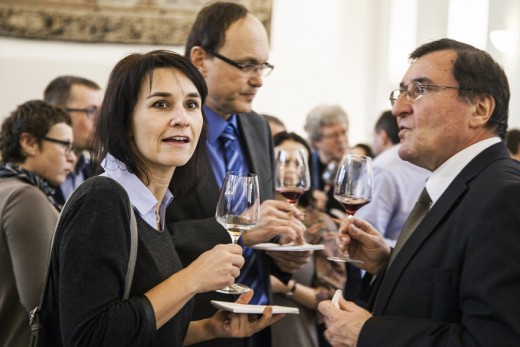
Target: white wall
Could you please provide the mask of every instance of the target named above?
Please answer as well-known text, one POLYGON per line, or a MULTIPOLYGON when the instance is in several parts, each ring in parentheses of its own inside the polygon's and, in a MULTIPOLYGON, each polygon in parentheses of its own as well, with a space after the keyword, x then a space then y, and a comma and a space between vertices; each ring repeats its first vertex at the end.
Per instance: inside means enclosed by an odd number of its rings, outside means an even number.
MULTIPOLYGON (((401 76, 406 70, 408 53, 415 47, 400 44, 408 41, 416 45, 445 36, 447 32, 449 2, 470 2, 469 7, 477 0, 317 0, 273 0, 273 9, 270 62, 275 64, 275 70, 264 82, 264 86, 257 96, 254 107, 256 111, 276 115, 284 121, 289 129, 303 134, 304 119, 308 111, 319 103, 338 103, 348 111, 351 120, 350 143, 371 142, 371 129, 380 112, 389 107, 388 96, 390 90, 396 88, 399 81, 388 76, 401 76), (390 51, 398 63, 388 64, 390 51), (410 15, 394 9, 399 7, 410 10, 410 15), (395 23, 400 24, 394 33, 390 29, 395 23)), ((104 86, 113 65, 127 53, 167 47, 182 53, 182 47, 172 47, 90 44, 21 40, 0 37, 0 118, 5 116, 19 104, 29 99, 40 98, 47 83, 58 74, 75 74, 87 77, 104 86)), ((512 94, 510 127, 520 127, 520 63, 518 42, 510 54, 501 53, 488 42, 485 48, 503 65, 510 80, 512 94)), ((488 29, 520 29, 520 0, 493 0, 490 6, 488 29)), ((466 23, 468 18, 460 17, 449 21, 466 23)), ((470 19, 469 25, 480 25, 470 19)))

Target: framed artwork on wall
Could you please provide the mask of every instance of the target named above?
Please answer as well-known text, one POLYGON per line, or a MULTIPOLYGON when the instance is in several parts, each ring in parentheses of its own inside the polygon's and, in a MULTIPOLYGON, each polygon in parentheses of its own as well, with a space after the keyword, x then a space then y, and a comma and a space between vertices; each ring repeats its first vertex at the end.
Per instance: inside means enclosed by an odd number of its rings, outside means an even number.
MULTIPOLYGON (((206 0, 1 0, 0 5, 0 36, 19 38, 98 43, 115 43, 161 45, 183 45, 185 41, 189 30, 199 10, 210 1, 206 0)), ((270 32, 272 0, 235 0, 234 2, 242 4, 258 17, 270 32)))

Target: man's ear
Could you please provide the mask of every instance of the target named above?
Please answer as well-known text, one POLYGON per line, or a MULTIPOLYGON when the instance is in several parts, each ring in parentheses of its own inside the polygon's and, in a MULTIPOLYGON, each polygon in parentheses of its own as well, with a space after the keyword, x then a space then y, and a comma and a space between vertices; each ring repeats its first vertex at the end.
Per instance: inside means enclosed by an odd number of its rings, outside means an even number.
POLYGON ((207 54, 205 50, 202 47, 198 46, 194 46, 191 48, 190 55, 190 59, 192 63, 196 66, 199 71, 203 76, 204 77, 206 77, 206 74, 205 61, 207 54))
POLYGON ((27 157, 34 156, 37 152, 39 144, 36 138, 32 135, 28 133, 25 132, 21 134, 19 142, 22 151, 27 157))
POLYGON ((477 96, 474 100, 474 105, 475 109, 473 114, 470 119, 470 127, 481 127, 485 125, 490 119, 495 107, 495 102, 494 98, 490 95, 483 95, 477 96))
POLYGON ((381 130, 378 134, 378 135, 381 139, 381 144, 382 142, 383 147, 385 147, 389 146, 390 140, 390 139, 386 131, 387 130, 381 130))

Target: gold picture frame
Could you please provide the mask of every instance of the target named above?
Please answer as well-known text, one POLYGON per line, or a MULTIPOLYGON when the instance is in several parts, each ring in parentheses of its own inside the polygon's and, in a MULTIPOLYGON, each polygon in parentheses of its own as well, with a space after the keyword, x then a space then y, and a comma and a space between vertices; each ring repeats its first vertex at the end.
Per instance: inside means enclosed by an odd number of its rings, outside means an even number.
MULTIPOLYGON (((184 45, 189 30, 199 10, 210 1, 206 0, 1 0, 0 5, 0 36, 31 39, 100 43, 113 43, 159 45, 184 45)), ((236 0, 232 2, 244 4, 265 25, 268 32, 270 31, 272 0, 236 0)))

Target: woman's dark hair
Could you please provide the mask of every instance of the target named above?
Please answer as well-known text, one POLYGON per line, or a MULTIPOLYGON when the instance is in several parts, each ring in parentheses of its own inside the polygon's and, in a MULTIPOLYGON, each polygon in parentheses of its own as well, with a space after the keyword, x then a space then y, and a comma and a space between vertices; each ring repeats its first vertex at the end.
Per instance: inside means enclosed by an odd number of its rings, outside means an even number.
POLYGON ((20 138, 23 133, 27 133, 32 135, 40 141, 49 132, 50 128, 56 124, 63 123, 71 126, 71 120, 69 114, 62 108, 51 104, 42 100, 31 100, 20 105, 3 121, 0 134, 0 149, 3 162, 24 163, 26 156, 21 149, 20 142, 20 138))
MULTIPOLYGON (((165 50, 157 50, 146 53, 134 53, 122 59, 113 69, 109 79, 93 139, 94 147, 93 161, 98 166, 108 153, 127 165, 128 170, 142 179, 144 184, 148 185, 150 180, 149 171, 134 146, 129 146, 134 140, 132 136, 132 117, 142 84, 148 79, 151 89, 153 81, 153 71, 159 68, 170 68, 178 70, 191 80, 197 89, 201 97, 201 103, 204 104, 207 94, 207 87, 203 77, 195 67, 184 57, 176 53, 165 50)), ((205 148, 207 128, 206 117, 202 109, 203 125, 198 144, 192 157, 185 165, 176 168, 170 189, 176 197, 181 196, 191 190, 198 182, 203 173, 201 169, 206 159, 205 148)))
MULTIPOLYGON (((286 141, 291 141, 296 142, 302 144, 306 148, 308 155, 306 159, 309 167, 309 171, 311 176, 314 171, 312 165, 311 155, 312 151, 310 146, 304 138, 293 132, 287 132, 283 131, 273 136, 273 142, 275 147, 280 145, 286 141)), ((313 188, 303 194, 298 200, 298 204, 303 207, 307 207, 309 206, 314 207, 315 201, 312 196, 312 192, 313 188)))
POLYGON ((194 46, 198 46, 202 47, 206 50, 217 51, 225 44, 225 34, 230 25, 239 20, 247 16, 249 12, 243 5, 229 2, 216 2, 205 7, 199 12, 195 21, 192 26, 185 45, 185 56, 189 58, 191 50, 194 46))
POLYGON ((471 100, 478 96, 489 95, 495 100, 495 107, 486 127, 493 129, 495 133, 503 139, 505 139, 508 122, 508 108, 510 96, 509 84, 504 71, 492 57, 486 52, 464 43, 450 39, 445 38, 439 40, 424 44, 413 51, 410 55, 411 60, 417 59, 427 54, 443 50, 453 50, 457 53, 457 57, 453 65, 453 75, 459 86, 459 95, 462 99, 471 100))

